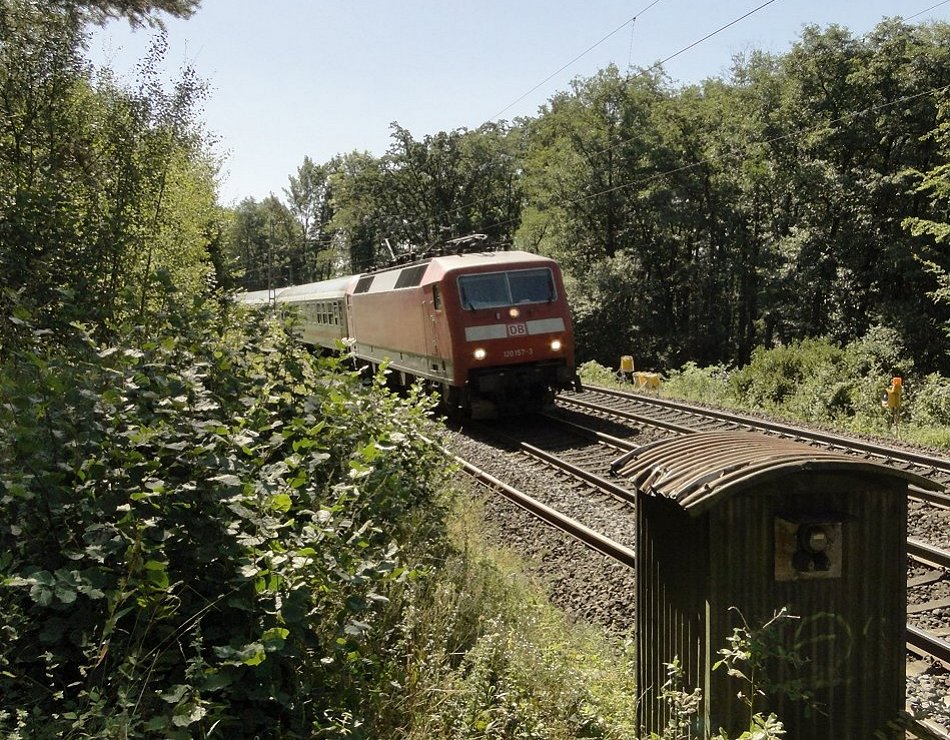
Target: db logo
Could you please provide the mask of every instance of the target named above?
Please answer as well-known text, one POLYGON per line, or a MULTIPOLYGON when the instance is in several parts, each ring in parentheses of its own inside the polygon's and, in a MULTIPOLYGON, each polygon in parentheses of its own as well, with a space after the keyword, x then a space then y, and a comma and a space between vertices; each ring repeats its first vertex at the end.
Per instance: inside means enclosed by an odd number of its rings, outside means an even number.
POLYGON ((509 337, 519 336, 523 336, 527 335, 527 328, 525 323, 515 323, 507 325, 509 337))

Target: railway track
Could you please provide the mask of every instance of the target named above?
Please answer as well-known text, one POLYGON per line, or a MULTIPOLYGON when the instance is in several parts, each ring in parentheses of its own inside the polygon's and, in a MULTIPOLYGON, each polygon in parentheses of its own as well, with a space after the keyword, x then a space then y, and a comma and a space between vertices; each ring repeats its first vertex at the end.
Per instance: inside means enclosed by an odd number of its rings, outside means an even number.
MULTIPOLYGON (((633 493, 608 475, 609 463, 620 451, 636 447, 634 429, 609 419, 618 417, 617 408, 601 408, 576 413, 573 418, 549 417, 534 425, 518 428, 515 437, 509 435, 503 443, 505 447, 532 461, 527 465, 536 470, 548 469, 538 475, 559 476, 558 486, 547 484, 541 488, 568 488, 577 504, 579 486, 587 486, 585 497, 600 496, 600 508, 607 507, 615 526, 620 517, 617 512, 629 508, 633 493), (589 445, 576 444, 577 437, 587 438, 589 445), (592 412, 600 419, 589 427, 592 412), (604 504, 606 497, 616 503, 613 508, 604 504), (567 441, 567 429, 575 441, 567 441)), ((517 493, 508 496, 516 505, 554 527, 566 531, 586 546, 625 568, 632 567, 632 520, 623 526, 619 541, 600 533, 603 527, 596 523, 583 524, 578 517, 560 513, 557 503, 537 501, 530 496, 517 501, 517 493)), ((908 624, 908 649, 913 653, 950 666, 950 643, 917 626, 908 624)), ((946 571, 950 564, 950 553, 911 538, 908 543, 909 555, 924 568, 946 571)), ((465 469, 485 484, 497 488, 507 486, 514 493, 515 488, 500 479, 508 477, 508 472, 496 478, 468 462, 464 462, 465 469)), ((917 725, 913 732, 919 737, 950 738, 940 724, 917 725)), ((695 432, 697 428, 665 419, 660 426, 665 434, 695 432)), ((643 414, 637 423, 657 427, 649 417, 643 414)), ((585 509, 597 506, 588 497, 585 509)), ((573 398, 569 400, 573 408, 579 407, 573 398)), ((730 424, 737 424, 736 420, 724 420, 730 424)), ((626 423, 630 418, 620 414, 626 423)))
MULTIPOLYGON (((833 435, 827 432, 685 404, 644 394, 635 394, 594 387, 583 393, 566 394, 559 398, 559 409, 577 409, 591 418, 614 419, 671 434, 683 434, 724 429, 756 431, 794 439, 819 447, 829 448, 913 472, 945 485, 950 483, 950 459, 914 450, 889 447, 876 442, 833 435)), ((950 637, 950 580, 946 576, 950 547, 950 497, 943 491, 930 491, 914 486, 909 486, 908 553, 912 563, 908 582, 919 583, 908 590, 909 609, 916 626, 935 632, 942 637, 950 637)))
MULTIPOLYGON (((629 421, 647 424, 679 434, 684 434, 721 429, 756 431, 776 435, 857 455, 907 470, 950 486, 950 459, 913 450, 895 448, 868 441, 760 418, 744 416, 716 409, 705 408, 638 393, 633 393, 592 386, 579 393, 571 392, 562 393, 558 398, 558 406, 572 406, 603 415, 612 414, 629 421)), ((929 491, 911 486, 912 497, 944 508, 950 508, 950 494, 929 491)))

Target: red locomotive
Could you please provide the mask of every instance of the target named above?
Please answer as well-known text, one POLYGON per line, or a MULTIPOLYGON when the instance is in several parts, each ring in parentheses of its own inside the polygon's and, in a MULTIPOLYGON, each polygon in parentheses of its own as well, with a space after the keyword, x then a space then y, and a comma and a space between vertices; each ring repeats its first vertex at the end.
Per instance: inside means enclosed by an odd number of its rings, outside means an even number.
MULTIPOLYGON (((552 401, 557 389, 580 386, 575 369, 572 327, 560 270, 553 260, 521 251, 496 251, 462 252, 463 240, 448 243, 442 253, 360 275, 275 290, 275 303, 298 306, 302 342, 333 349, 344 339, 358 359, 375 367, 387 360, 396 384, 406 386, 419 379, 439 392, 448 409, 479 418, 535 410, 552 401)), ((244 295, 248 303, 262 291, 244 295)))

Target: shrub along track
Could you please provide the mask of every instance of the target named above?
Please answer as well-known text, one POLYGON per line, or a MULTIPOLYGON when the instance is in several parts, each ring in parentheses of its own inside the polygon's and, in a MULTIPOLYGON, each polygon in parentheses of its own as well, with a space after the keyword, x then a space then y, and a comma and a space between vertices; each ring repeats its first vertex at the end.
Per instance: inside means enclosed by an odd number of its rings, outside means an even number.
MULTIPOLYGON (((634 492, 624 489, 624 481, 609 478, 609 464, 624 450, 675 434, 696 431, 698 427, 664 419, 653 425, 642 412, 638 427, 631 426, 627 411, 617 408, 577 411, 573 393, 549 416, 528 418, 500 425, 476 425, 450 435, 453 450, 491 475, 528 493, 532 497, 629 549, 634 547, 635 524, 629 499, 634 492), (570 473, 555 468, 543 459, 552 455, 579 469, 570 473)), ((503 541, 536 561, 538 573, 548 582, 553 602, 578 617, 624 634, 633 632, 633 574, 628 568, 538 523, 534 516, 508 501, 495 497, 487 499, 488 516, 503 541)), ((922 550, 925 561, 912 563, 909 575, 909 608, 917 625, 930 629, 945 629, 950 619, 931 589, 947 587, 947 556, 944 552, 922 550)), ((932 657, 913 657, 909 664, 908 705, 919 716, 929 717, 944 726, 950 725, 950 707, 942 698, 950 693, 950 680, 945 667, 932 657)), ((935 644, 938 651, 946 647, 924 635, 918 639, 935 644)), ((705 419, 699 428, 722 428, 705 419)), ((950 662, 950 654, 940 654, 943 661, 950 662)), ((592 404, 589 392, 584 400, 592 404)), ((746 427, 758 421, 750 418, 746 427)), ((735 421, 725 422, 735 429, 735 421)))

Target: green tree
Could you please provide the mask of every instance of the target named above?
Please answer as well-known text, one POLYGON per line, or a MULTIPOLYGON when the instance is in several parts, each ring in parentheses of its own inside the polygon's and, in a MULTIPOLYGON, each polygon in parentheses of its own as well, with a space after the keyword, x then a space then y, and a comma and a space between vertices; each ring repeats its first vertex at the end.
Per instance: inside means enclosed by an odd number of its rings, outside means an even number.
POLYGON ((238 281, 245 290, 273 289, 304 282, 295 270, 298 266, 299 240, 299 225, 291 211, 273 194, 261 201, 250 198, 245 199, 234 209, 227 238, 228 249, 238 272, 238 281))
POLYGON ((0 306, 3 316, 9 315, 16 294, 24 295, 48 319, 62 311, 64 290, 80 291, 86 286, 96 259, 85 236, 95 190, 94 150, 90 143, 95 131, 88 110, 97 103, 88 83, 88 71, 79 51, 84 37, 77 21, 67 13, 42 11, 32 3, 13 1, 0 4, 0 203, 0 281, 8 291, 0 306))
POLYGON ((674 241, 666 237, 665 217, 675 212, 677 198, 657 173, 672 169, 675 157, 661 138, 656 119, 666 95, 661 75, 622 76, 612 67, 587 80, 574 81, 571 92, 555 96, 536 121, 527 124, 527 151, 524 159, 526 207, 516 243, 549 254, 559 260, 572 278, 571 293, 575 300, 578 333, 593 340, 580 343, 582 359, 592 358, 613 364, 618 347, 652 363, 668 351, 671 291, 679 288, 671 273, 679 268, 674 241), (622 299, 614 303, 605 287, 623 283, 622 299))
POLYGON ((385 161, 366 152, 352 152, 335 158, 328 164, 333 195, 334 211, 331 222, 331 227, 343 250, 347 254, 350 273, 362 272, 376 264, 379 250, 384 248, 384 240, 394 237, 391 229, 394 210, 387 192, 387 165, 385 161))
POLYGON ((535 122, 529 125, 527 153, 525 159, 527 205, 524 226, 518 235, 520 242, 535 245, 580 270, 591 260, 612 256, 625 249, 650 242, 655 226, 655 195, 650 182, 664 156, 651 119, 656 105, 664 96, 660 76, 621 77, 613 66, 589 79, 573 81, 571 92, 556 95, 535 122))
POLYGON ((329 228, 329 223, 332 216, 331 192, 328 172, 326 167, 315 165, 309 157, 305 157, 295 176, 289 177, 289 186, 284 191, 289 209, 299 224, 299 244, 291 254, 291 269, 295 282, 304 283, 332 277, 342 267, 333 246, 333 235, 329 228))
POLYGON ((387 182, 395 212, 390 220, 393 231, 391 235, 399 242, 419 246, 436 243, 444 238, 484 232, 498 241, 508 241, 520 217, 520 198, 514 154, 517 135, 501 124, 487 124, 474 132, 464 129, 438 133, 416 141, 406 129, 393 123, 392 144, 387 155, 387 182))
POLYGON ((873 323, 896 327, 906 338, 911 351, 927 365, 939 362, 939 336, 934 332, 939 319, 919 288, 933 283, 913 256, 911 240, 900 224, 920 210, 922 199, 912 191, 911 173, 932 168, 935 145, 924 137, 935 125, 936 103, 929 91, 946 85, 948 26, 944 24, 909 26, 899 21, 886 21, 861 40, 838 27, 805 29, 802 40, 782 62, 786 79, 785 116, 790 134, 780 144, 787 194, 784 209, 788 214, 788 228, 774 235, 791 268, 789 303, 776 311, 796 322, 778 331, 782 340, 827 333, 845 342, 864 334, 873 323))
MULTIPOLYGON (((219 212, 214 209, 216 164, 195 113, 206 88, 188 68, 169 91, 160 83, 157 69, 164 53, 164 37, 159 35, 141 66, 138 88, 121 87, 107 69, 96 73, 81 56, 86 33, 74 12, 42 8, 24 0, 7 0, 0 15, 0 248, 0 275, 7 292, 2 300, 7 316, 15 302, 26 301, 39 323, 49 329, 79 319, 107 333, 126 320, 148 323, 165 299, 152 300, 156 280, 174 279, 183 295, 206 289, 212 268, 208 255, 209 239, 219 212)), ((9 326, 0 331, 9 338, 9 326)))
MULTIPOLYGON (((939 162, 931 171, 914 173, 919 179, 919 184, 913 193, 925 196, 927 200, 926 215, 905 218, 903 225, 918 241, 915 255, 938 281, 938 287, 929 294, 936 303, 946 306, 950 304, 950 259, 945 248, 950 244, 950 97, 944 89, 937 127, 928 136, 938 145, 940 154, 939 162)), ((950 324, 943 324, 944 333, 950 334, 950 324)))
POLYGON ((134 26, 148 25, 162 27, 162 19, 156 14, 160 12, 179 18, 189 18, 199 8, 201 0, 54 0, 65 7, 76 8, 95 23, 102 24, 111 19, 124 19, 134 26))

